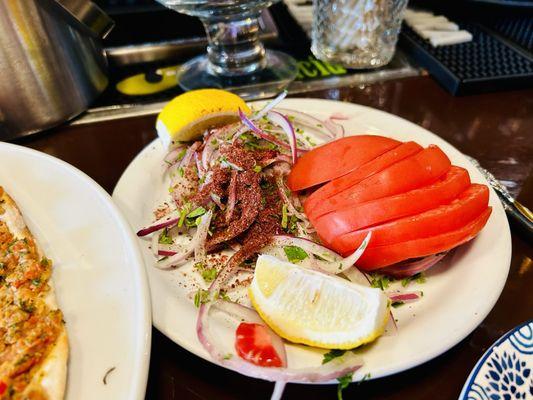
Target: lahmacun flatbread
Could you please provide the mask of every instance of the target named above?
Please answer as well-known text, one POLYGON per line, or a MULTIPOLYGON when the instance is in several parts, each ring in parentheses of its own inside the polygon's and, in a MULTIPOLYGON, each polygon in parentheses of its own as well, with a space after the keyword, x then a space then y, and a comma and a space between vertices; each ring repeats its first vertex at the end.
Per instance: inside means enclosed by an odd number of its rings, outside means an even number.
POLYGON ((0 358, 0 399, 56 400, 64 397, 67 376, 68 346, 67 334, 62 314, 57 305, 51 280, 52 262, 43 255, 26 225, 19 209, 11 197, 0 187, 0 358))

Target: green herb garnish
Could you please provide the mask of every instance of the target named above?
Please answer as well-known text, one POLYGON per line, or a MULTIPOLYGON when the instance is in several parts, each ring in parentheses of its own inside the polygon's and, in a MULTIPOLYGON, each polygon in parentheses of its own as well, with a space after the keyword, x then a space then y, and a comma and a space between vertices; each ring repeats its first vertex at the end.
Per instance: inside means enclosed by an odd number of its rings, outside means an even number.
POLYGON ((425 283, 426 280, 423 274, 421 272, 409 277, 402 279, 401 283, 403 287, 405 287, 409 285, 412 281, 415 281, 420 284, 425 283))
POLYGON ((209 290, 199 289, 198 290, 195 294, 194 299, 194 304, 196 307, 200 307, 200 305, 205 303, 208 302, 209 298, 208 300, 209 290))
POLYGON ((395 308, 399 307, 405 304, 403 301, 395 301, 393 302, 392 302, 391 306, 395 308))
POLYGON ((287 229, 288 224, 288 220, 287 205, 285 204, 283 204, 282 209, 282 215, 281 226, 283 229, 287 229))
POLYGON ((158 242, 161 244, 173 244, 173 240, 168 234, 168 229, 166 228, 165 227, 161 233, 160 233, 158 242))
POLYGON ((308 256, 307 252, 301 248, 297 246, 284 246, 283 249, 289 261, 289 262, 294 263, 301 261, 307 258, 308 256))
POLYGON ((191 218, 189 219, 195 218, 201 216, 207 212, 205 208, 201 207, 199 207, 187 214, 187 218, 191 218))
POLYGON ((253 171, 257 173, 261 172, 262 168, 260 165, 256 165, 253 167, 253 171))
POLYGON ((323 355, 322 365, 323 364, 325 364, 330 361, 336 358, 340 357, 345 354, 346 350, 333 349, 323 355))
POLYGON ((388 277, 376 274, 371 277, 371 287, 378 288, 382 290, 384 290, 388 287, 390 283, 390 279, 388 277))
POLYGON ((337 396, 338 400, 343 400, 342 391, 347 388, 352 381, 353 377, 353 373, 348 373, 342 377, 338 378, 337 379, 339 383, 337 389, 337 396))

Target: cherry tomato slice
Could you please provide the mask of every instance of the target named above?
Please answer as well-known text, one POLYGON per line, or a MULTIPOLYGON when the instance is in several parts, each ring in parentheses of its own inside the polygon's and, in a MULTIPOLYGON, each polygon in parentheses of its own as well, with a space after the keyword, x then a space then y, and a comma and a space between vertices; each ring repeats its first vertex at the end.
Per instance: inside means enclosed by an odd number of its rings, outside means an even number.
POLYGON ((239 356, 243 359, 256 365, 266 367, 282 367, 283 363, 272 343, 271 337, 266 327, 263 325, 255 323, 247 323, 243 322, 237 327, 236 334, 235 348, 239 356))
POLYGON ((317 204, 324 200, 353 186, 361 181, 394 164, 421 151, 423 147, 414 142, 406 142, 366 163, 360 167, 345 175, 335 179, 324 185, 315 191, 307 198, 305 206, 310 209, 315 208, 317 204))
POLYGON ((449 250, 469 241, 475 237, 485 225, 491 213, 491 207, 487 207, 480 215, 470 222, 458 229, 433 236, 387 245, 379 246, 367 249, 356 264, 358 268, 368 271, 375 270, 407 259, 427 256, 449 250))
MULTIPOLYGON (((421 213, 452 201, 470 186, 470 180, 468 172, 463 168, 452 166, 448 172, 436 182, 430 185, 393 196, 383 198, 362 203, 354 207, 349 206, 324 215, 313 222, 314 226, 321 238, 326 244, 330 244, 339 236, 368 227, 373 226, 404 217, 421 213)), ((375 243, 376 238, 372 237, 371 245, 375 243)))
POLYGON ((320 202, 317 206, 312 209, 304 205, 305 211, 312 223, 319 217, 332 211, 361 203, 402 193, 433 183, 446 173, 451 167, 450 159, 436 146, 432 145, 422 151, 391 166, 365 179, 354 186, 320 202))
POLYGON ((316 148, 308 152, 301 156, 293 167, 288 177, 287 184, 292 191, 296 191, 308 188, 331 180, 346 174, 357 168, 380 155, 400 145, 399 141, 393 139, 380 136, 370 135, 359 135, 339 139, 316 148))

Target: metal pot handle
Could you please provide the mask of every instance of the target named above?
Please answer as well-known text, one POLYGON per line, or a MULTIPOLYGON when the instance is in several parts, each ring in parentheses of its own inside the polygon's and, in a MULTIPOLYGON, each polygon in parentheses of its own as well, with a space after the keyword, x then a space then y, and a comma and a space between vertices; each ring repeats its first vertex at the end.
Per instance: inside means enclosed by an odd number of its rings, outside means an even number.
POLYGON ((104 39, 114 26, 114 22, 103 10, 90 0, 51 0, 52 2, 57 4, 63 13, 67 15, 72 22, 79 27, 90 32, 94 36, 104 39))

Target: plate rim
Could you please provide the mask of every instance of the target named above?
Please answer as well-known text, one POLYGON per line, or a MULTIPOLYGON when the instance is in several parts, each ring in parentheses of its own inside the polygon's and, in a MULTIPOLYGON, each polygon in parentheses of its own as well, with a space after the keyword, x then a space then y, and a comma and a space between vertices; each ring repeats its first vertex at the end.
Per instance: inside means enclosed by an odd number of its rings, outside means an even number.
POLYGON ((124 236, 124 241, 134 262, 133 262, 136 272, 136 285, 138 289, 137 294, 141 300, 139 327, 139 337, 143 338, 139 342, 137 351, 139 356, 136 362, 137 366, 132 369, 134 375, 130 384, 131 389, 129 394, 140 400, 145 398, 147 385, 151 351, 152 318, 151 297, 146 268, 138 242, 129 223, 118 206, 113 200, 111 195, 104 190, 96 181, 83 171, 63 160, 44 152, 20 145, 6 142, 0 142, 0 152, 4 146, 6 150, 22 153, 54 163, 65 169, 86 185, 98 195, 110 209, 124 236))
MULTIPOLYGON (((447 342, 440 348, 412 360, 408 367, 399 367, 378 375, 372 375, 368 380, 383 378, 410 370, 432 360, 448 351, 457 345, 477 328, 492 310, 499 299, 507 281, 511 263, 512 249, 511 233, 508 219, 504 217, 502 237, 507 245, 506 263, 507 267, 505 278, 501 282, 496 296, 484 313, 478 313, 476 323, 473 327, 461 330, 460 334, 455 335, 454 339, 447 342)), ((344 107, 354 107, 362 111, 366 110, 378 114, 382 117, 399 121, 403 124, 412 125, 414 129, 421 130, 429 137, 444 143, 454 151, 461 155, 465 162, 475 170, 477 169, 465 156, 461 151, 447 141, 436 134, 417 124, 397 115, 379 109, 356 103, 330 99, 291 97, 283 100, 281 104, 294 101, 298 102, 340 104, 344 107)), ((152 324, 167 337, 183 349, 194 355, 203 359, 214 365, 233 371, 212 359, 207 355, 193 351, 186 343, 159 323, 154 316, 152 324)), ((156 138, 145 146, 133 159, 125 169, 114 187, 112 195, 114 199, 118 189, 121 185, 124 177, 132 165, 145 156, 160 139, 156 138)), ((487 185, 491 194, 497 200, 497 205, 501 212, 505 213, 503 206, 496 193, 486 179, 482 177, 483 183, 487 185)), ((261 105, 266 103, 270 100, 259 100, 246 103, 253 105, 261 105)), ((309 383, 311 384, 336 384, 336 382, 309 383)), ((147 280, 150 282, 150 275, 147 280)))
POLYGON ((475 378, 476 379, 480 370, 489 356, 494 352, 495 348, 504 342, 509 339, 510 336, 524 327, 524 326, 531 325, 533 326, 533 319, 528 320, 512 328, 496 340, 482 355, 476 363, 466 380, 459 397, 459 400, 462 400, 467 393, 475 382, 475 378))

